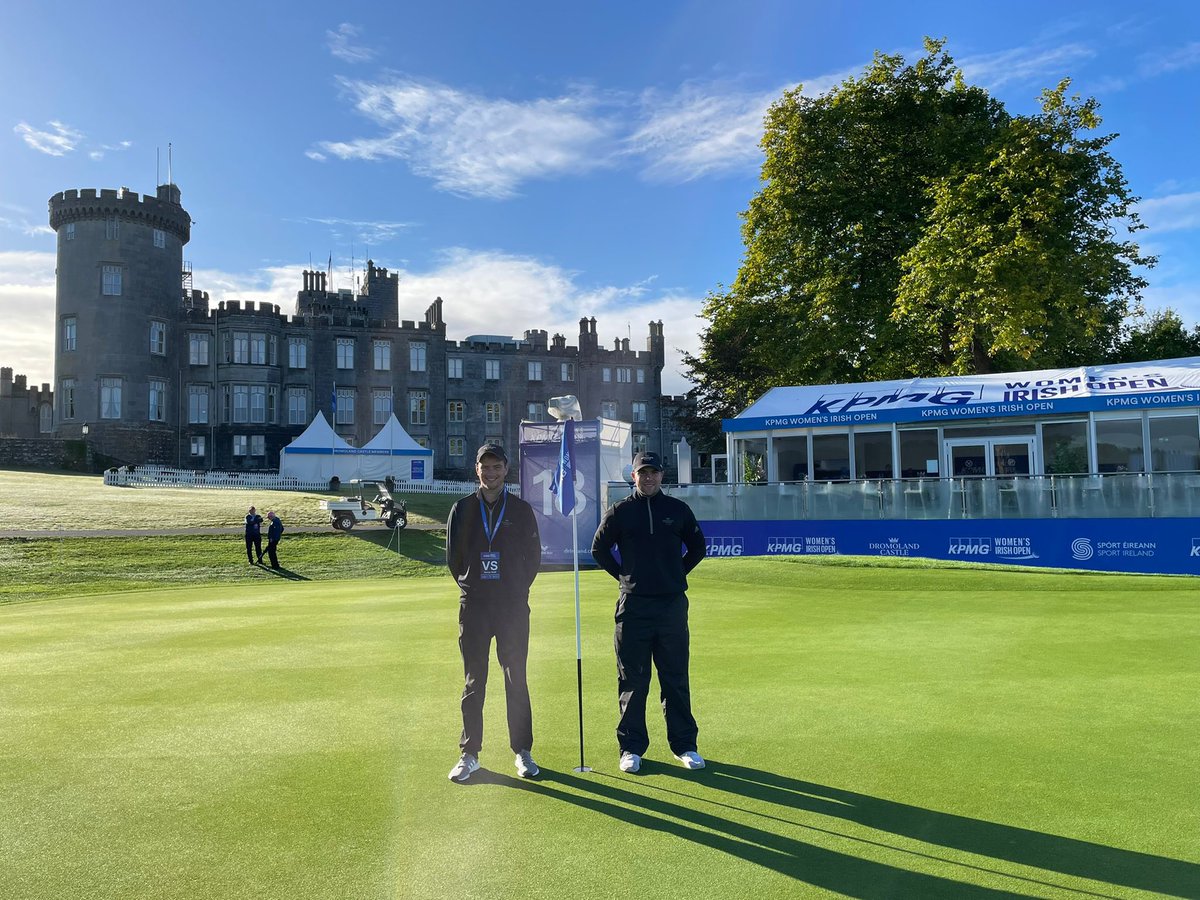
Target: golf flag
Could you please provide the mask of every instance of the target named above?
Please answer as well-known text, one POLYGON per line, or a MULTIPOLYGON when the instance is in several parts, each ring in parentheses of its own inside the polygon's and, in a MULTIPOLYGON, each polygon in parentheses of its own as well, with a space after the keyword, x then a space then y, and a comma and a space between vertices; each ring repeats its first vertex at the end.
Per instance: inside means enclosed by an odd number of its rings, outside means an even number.
POLYGON ((337 394, 336 383, 334 383, 331 392, 331 413, 336 415, 337 407, 337 394))
POLYGON ((557 505, 562 515, 571 515, 575 507, 575 461, 574 438, 574 420, 567 419, 563 424, 558 466, 551 483, 550 489, 557 499, 557 505))

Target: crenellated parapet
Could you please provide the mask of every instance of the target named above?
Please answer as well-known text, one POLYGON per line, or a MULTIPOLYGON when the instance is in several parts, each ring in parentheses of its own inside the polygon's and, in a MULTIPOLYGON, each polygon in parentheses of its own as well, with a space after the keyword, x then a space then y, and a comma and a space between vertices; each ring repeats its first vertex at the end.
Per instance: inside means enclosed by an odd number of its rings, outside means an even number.
POLYGON ((127 189, 74 189, 60 192, 49 199, 49 225, 56 230, 68 223, 86 220, 97 220, 114 216, 172 233, 186 244, 190 239, 191 218, 179 203, 180 193, 176 185, 161 185, 158 189, 158 196, 142 195, 127 189))

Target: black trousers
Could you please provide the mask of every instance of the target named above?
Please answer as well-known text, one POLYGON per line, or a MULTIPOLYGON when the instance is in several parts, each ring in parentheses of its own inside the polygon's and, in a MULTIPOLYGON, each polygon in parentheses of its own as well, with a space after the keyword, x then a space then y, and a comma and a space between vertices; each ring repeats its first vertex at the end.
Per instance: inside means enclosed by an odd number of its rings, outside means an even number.
POLYGON ((268 541, 267 549, 266 551, 269 557, 270 563, 272 568, 276 569, 280 568, 277 557, 276 550, 278 543, 277 541, 268 541))
POLYGON ((495 638, 497 659, 504 678, 510 748, 514 753, 533 748, 532 712, 526 673, 529 641, 530 613, 527 596, 515 600, 481 602, 464 599, 460 602, 459 623, 459 644, 464 666, 464 688, 461 700, 463 728, 460 740, 460 750, 477 756, 482 748, 483 732, 483 711, 487 685, 491 642, 495 638))
POLYGON ((245 538, 245 544, 249 563, 253 563, 256 561, 254 553, 257 553, 257 560, 260 561, 263 553, 260 535, 247 535, 245 538))
POLYGON ((660 688, 660 700, 665 718, 668 744, 674 754, 697 750, 698 727, 691 711, 689 676, 690 635, 688 629, 688 601, 685 594, 658 596, 621 594, 616 608, 614 644, 616 653, 620 718, 617 729, 617 738, 621 750, 643 756, 650 743, 646 725, 646 705, 651 679, 651 662, 657 671, 660 688))

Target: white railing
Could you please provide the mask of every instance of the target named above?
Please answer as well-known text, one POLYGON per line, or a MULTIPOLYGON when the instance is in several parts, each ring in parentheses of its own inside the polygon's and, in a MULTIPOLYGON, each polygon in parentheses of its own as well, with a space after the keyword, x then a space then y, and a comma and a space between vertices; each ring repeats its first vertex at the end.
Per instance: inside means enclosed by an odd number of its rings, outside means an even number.
MULTIPOLYGON (((197 488, 239 490, 270 490, 330 493, 330 479, 301 479, 268 471, 239 472, 179 469, 153 465, 132 466, 107 469, 104 474, 104 485, 126 487, 197 488)), ((464 495, 473 492, 477 486, 477 482, 437 480, 429 482, 413 482, 397 480, 392 492, 399 494, 419 493, 464 495)), ((519 495, 519 486, 510 484, 507 489, 519 495)), ((354 486, 355 482, 345 481, 340 483, 345 489, 354 486)))

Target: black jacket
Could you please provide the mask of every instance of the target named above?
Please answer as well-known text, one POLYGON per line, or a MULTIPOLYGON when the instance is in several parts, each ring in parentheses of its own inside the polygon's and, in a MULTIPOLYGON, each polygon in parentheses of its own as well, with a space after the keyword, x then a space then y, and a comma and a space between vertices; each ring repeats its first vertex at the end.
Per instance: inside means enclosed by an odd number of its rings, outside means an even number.
POLYGON ((636 493, 612 506, 605 514, 593 539, 592 554, 597 563, 619 581, 621 594, 657 595, 678 594, 687 591, 687 575, 706 554, 704 535, 687 503, 658 491, 652 498, 636 493), (613 552, 614 546, 620 555, 619 562, 613 552))
POLYGON ((462 599, 525 600, 541 564, 541 546, 538 526, 531 506, 519 497, 508 494, 502 519, 490 546, 491 550, 500 554, 500 579, 495 581, 480 578, 481 554, 490 549, 480 511, 482 494, 480 489, 458 501, 452 508, 447 523, 446 554, 450 574, 459 583, 462 599))

